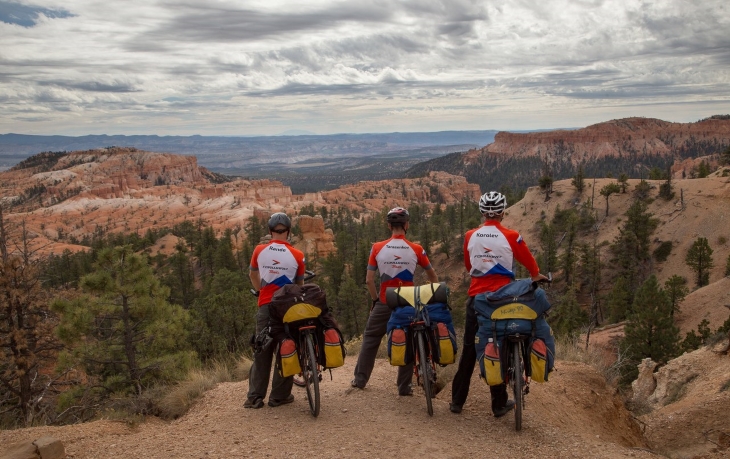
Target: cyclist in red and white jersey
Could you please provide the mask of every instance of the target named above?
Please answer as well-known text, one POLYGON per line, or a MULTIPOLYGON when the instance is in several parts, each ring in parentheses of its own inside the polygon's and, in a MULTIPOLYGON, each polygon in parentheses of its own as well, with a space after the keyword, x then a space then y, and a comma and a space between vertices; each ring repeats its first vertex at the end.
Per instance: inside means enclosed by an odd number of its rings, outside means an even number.
MULTIPOLYGON (((375 358, 382 339, 386 333, 387 325, 392 310, 386 304, 386 291, 387 287, 412 286, 415 272, 417 266, 424 268, 429 281, 434 283, 438 282, 438 278, 424 250, 420 245, 410 242, 405 238, 409 224, 409 213, 405 208, 397 207, 388 211, 387 218, 388 227, 391 231, 391 239, 374 243, 370 255, 367 268, 366 283, 373 303, 363 336, 363 341, 354 373, 354 378, 351 383, 352 387, 363 389, 369 380, 374 367, 375 358), (380 292, 375 286, 375 270, 380 272, 380 292)), ((409 365, 399 367, 397 381, 399 394, 404 396, 412 395, 413 362, 409 365)))
MULTIPOLYGON (((258 299, 258 310, 256 316, 256 335, 269 324, 269 304, 274 293, 282 286, 293 283, 302 285, 305 272, 305 258, 303 253, 291 246, 287 240, 291 229, 291 221, 285 213, 274 213, 267 222, 272 241, 259 245, 255 248, 251 259, 249 276, 255 290, 259 292, 258 299)), ((255 354, 249 377, 249 390, 247 400, 244 404, 245 408, 261 408, 267 391, 275 346, 269 346, 255 354)), ((276 370, 273 377, 271 392, 268 405, 274 407, 293 402, 294 398, 292 394, 293 377, 282 378, 276 370)))
MULTIPOLYGON (((466 306, 466 318, 462 353, 457 372, 452 383, 452 401, 449 409, 454 413, 460 413, 468 395, 470 382, 476 361, 475 336, 478 329, 478 324, 474 307, 474 297, 480 293, 493 292, 515 279, 513 268, 515 260, 522 264, 528 271, 534 281, 548 279, 540 273, 537 262, 519 233, 501 225, 507 203, 506 197, 498 192, 492 191, 480 196, 479 209, 485 219, 483 225, 466 233, 464 243, 464 264, 471 277, 466 306)), ((506 384, 490 387, 493 414, 497 417, 501 417, 513 408, 514 402, 508 400, 506 384)))

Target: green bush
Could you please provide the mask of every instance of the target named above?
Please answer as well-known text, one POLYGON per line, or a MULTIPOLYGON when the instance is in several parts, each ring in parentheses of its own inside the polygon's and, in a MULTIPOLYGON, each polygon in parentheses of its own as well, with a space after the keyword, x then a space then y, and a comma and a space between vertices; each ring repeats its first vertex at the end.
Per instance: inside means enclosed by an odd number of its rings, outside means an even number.
POLYGON ((672 241, 664 241, 654 250, 653 255, 656 261, 661 262, 665 262, 671 252, 672 248, 672 241))

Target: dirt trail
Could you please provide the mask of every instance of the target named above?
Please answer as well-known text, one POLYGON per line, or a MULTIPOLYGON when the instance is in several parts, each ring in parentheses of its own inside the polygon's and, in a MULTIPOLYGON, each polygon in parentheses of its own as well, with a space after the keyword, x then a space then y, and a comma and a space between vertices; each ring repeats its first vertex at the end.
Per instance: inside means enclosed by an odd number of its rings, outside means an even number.
POLYGON ((351 389, 349 383, 356 358, 350 355, 344 367, 333 371, 334 379, 322 382, 322 410, 317 420, 309 414, 304 389, 294 387, 295 403, 281 407, 252 410, 242 408, 249 382, 224 383, 207 393, 185 417, 169 423, 154 418, 132 429, 121 422, 99 421, 81 425, 0 431, 0 445, 50 434, 63 441, 69 458, 223 458, 246 457, 438 457, 453 458, 473 456, 515 457, 610 458, 631 457, 648 458, 657 456, 646 450, 639 433, 618 400, 593 369, 583 364, 558 361, 558 370, 545 385, 532 384, 521 432, 514 431, 514 417, 510 415, 495 420, 489 412, 488 388, 475 376, 472 383, 472 391, 461 415, 449 412, 450 389, 443 390, 434 401, 434 417, 427 416, 423 394, 417 389, 414 397, 398 397, 395 385, 396 369, 383 360, 378 360, 370 383, 364 391, 351 389))

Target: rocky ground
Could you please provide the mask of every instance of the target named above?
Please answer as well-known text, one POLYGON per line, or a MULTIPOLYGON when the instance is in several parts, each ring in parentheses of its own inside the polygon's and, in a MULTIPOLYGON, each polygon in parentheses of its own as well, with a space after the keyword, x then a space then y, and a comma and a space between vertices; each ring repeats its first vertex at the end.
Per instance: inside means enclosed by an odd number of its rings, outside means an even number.
POLYGON ((643 441, 640 430, 613 391, 591 367, 579 363, 561 362, 548 384, 531 386, 521 432, 515 432, 512 414, 496 420, 490 415, 488 388, 475 375, 469 400, 460 415, 449 412, 450 391, 448 387, 435 398, 433 418, 427 415, 423 395, 418 389, 413 397, 398 397, 395 385, 396 369, 383 360, 378 360, 370 383, 365 390, 351 389, 349 383, 356 359, 351 355, 343 368, 333 370, 333 379, 322 382, 322 409, 318 419, 310 416, 304 389, 294 387, 294 404, 273 408, 267 406, 259 410, 243 409, 243 403, 248 386, 248 381, 221 384, 204 396, 187 415, 171 423, 152 418, 136 426, 105 420, 72 426, 31 428, 0 432, 0 446, 50 435, 63 441, 69 458, 221 458, 246 457, 462 457, 491 455, 497 457, 619 458, 623 457, 656 458, 643 441))

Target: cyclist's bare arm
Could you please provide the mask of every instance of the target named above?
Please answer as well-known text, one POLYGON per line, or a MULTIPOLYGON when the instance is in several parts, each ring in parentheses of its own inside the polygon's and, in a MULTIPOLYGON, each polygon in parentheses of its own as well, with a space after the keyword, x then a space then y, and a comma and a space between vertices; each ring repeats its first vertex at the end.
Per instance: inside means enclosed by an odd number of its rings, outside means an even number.
POLYGON ((438 283, 438 276, 432 266, 431 268, 425 271, 428 279, 431 283, 438 283))
POLYGON ((261 281, 260 274, 258 270, 251 270, 250 272, 249 270, 249 275, 253 288, 256 292, 260 291, 261 287, 261 281))
POLYGON ((378 292, 375 285, 375 271, 368 269, 366 273, 366 283, 368 291, 370 295, 371 299, 375 299, 379 298, 378 292))

